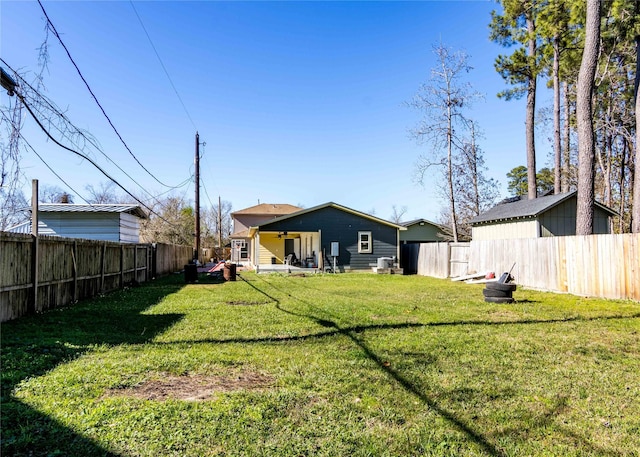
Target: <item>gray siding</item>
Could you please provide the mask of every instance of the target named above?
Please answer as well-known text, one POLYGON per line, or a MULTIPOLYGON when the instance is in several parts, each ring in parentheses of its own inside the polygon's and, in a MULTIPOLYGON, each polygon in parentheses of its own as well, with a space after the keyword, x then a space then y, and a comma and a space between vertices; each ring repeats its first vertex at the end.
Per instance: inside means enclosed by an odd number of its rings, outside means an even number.
POLYGON ((371 269, 370 263, 376 263, 378 257, 393 257, 398 255, 398 229, 333 207, 326 207, 313 212, 307 213, 281 221, 259 226, 261 231, 287 232, 314 232, 321 231, 321 249, 329 256, 331 243, 336 241, 340 243, 340 254, 337 260, 337 266, 346 269, 371 269), (359 231, 370 231, 373 239, 373 249, 371 254, 358 254, 358 235, 359 231))
POLYGON ((400 231, 400 242, 434 242, 441 241, 444 240, 437 235, 442 232, 438 227, 431 224, 426 223, 422 226, 418 223, 408 226, 406 231, 400 231))
POLYGON ((576 199, 572 198, 557 205, 539 216, 541 230, 540 237, 557 236, 566 236, 575 235, 576 225, 576 199))
MULTIPOLYGON (((574 236, 576 232, 577 199, 572 198, 552 208, 539 216, 542 237, 553 236, 574 236)), ((594 234, 610 234, 609 215, 600 208, 596 206, 594 213, 594 234)))
POLYGON ((610 216, 604 211, 596 206, 594 213, 594 227, 593 234, 611 234, 610 216))
POLYGON ((119 225, 120 217, 120 213, 41 213, 39 216, 40 220, 47 226, 48 230, 41 234, 54 234, 61 237, 91 239, 95 240, 112 241, 116 242, 120 241, 120 229, 119 225))

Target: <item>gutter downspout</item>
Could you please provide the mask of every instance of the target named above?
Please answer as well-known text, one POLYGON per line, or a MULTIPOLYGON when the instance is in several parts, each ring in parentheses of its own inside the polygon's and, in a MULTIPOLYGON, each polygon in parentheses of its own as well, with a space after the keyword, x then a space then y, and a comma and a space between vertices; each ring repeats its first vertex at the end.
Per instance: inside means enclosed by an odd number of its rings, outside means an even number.
POLYGON ((398 267, 400 267, 400 230, 401 229, 397 228, 397 232, 396 249, 397 253, 396 254, 396 258, 398 263, 398 267))

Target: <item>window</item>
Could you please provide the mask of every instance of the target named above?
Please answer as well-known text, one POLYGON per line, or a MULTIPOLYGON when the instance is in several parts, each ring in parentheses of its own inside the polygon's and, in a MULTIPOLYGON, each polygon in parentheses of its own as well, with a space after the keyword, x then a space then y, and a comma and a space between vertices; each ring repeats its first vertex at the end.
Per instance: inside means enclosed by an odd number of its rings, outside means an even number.
POLYGON ((248 248, 247 244, 245 240, 232 240, 232 260, 237 261, 244 260, 248 260, 248 248))
POLYGON ((358 253, 372 253, 372 239, 371 232, 358 232, 358 253))

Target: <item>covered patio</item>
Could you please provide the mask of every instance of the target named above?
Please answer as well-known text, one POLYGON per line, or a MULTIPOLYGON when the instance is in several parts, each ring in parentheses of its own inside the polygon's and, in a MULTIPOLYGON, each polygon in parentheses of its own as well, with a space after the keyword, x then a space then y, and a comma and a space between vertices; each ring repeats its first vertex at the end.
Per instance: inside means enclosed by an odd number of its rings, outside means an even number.
POLYGON ((258 272, 275 271, 285 272, 300 271, 309 271, 314 272, 322 270, 323 266, 321 251, 321 232, 290 232, 262 231, 257 228, 252 228, 250 232, 254 239, 252 256, 254 269, 258 272))

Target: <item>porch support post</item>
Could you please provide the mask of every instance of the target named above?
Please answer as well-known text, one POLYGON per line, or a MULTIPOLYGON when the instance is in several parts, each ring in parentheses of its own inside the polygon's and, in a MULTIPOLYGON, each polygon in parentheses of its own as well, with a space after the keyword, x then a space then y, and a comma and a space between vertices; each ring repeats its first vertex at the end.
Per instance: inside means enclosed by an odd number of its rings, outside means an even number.
POLYGON ((260 233, 261 232, 257 231, 254 238, 254 244, 253 249, 254 247, 253 260, 256 271, 257 271, 259 266, 260 260, 260 233))

